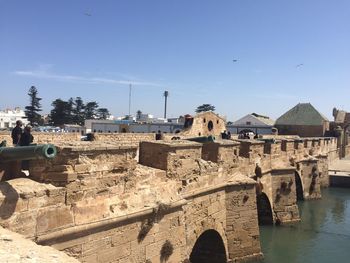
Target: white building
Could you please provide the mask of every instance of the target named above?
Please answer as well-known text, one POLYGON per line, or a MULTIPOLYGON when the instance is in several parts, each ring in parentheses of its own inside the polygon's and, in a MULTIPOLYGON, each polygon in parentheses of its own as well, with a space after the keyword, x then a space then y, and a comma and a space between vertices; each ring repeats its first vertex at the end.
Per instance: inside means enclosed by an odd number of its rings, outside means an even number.
POLYGON ((64 124, 63 127, 63 131, 65 132, 69 132, 74 133, 74 132, 82 134, 84 134, 85 130, 86 129, 82 126, 74 124, 64 124))
POLYGON ((142 113, 138 116, 137 116, 136 120, 139 122, 151 122, 153 120, 154 116, 150 114, 144 114, 142 113))
POLYGON ((142 123, 125 120, 107 121, 109 120, 85 120, 85 129, 86 133, 94 132, 101 133, 121 133, 125 132, 144 133, 155 133, 159 130, 164 133, 176 133, 180 132, 183 128, 183 124, 158 122, 146 123, 142 123))
POLYGON ((236 121, 232 124, 231 125, 227 125, 227 130, 231 132, 233 134, 238 134, 241 132, 248 132, 248 131, 252 132, 256 134, 271 134, 275 121, 266 116, 261 115, 254 113, 245 116, 236 121))
POLYGON ((5 128, 13 128, 16 126, 16 122, 17 120, 21 120, 25 126, 26 125, 30 122, 26 119, 25 112, 18 107, 17 106, 14 110, 8 109, 1 111, 0 112, 0 128, 4 129, 5 128))

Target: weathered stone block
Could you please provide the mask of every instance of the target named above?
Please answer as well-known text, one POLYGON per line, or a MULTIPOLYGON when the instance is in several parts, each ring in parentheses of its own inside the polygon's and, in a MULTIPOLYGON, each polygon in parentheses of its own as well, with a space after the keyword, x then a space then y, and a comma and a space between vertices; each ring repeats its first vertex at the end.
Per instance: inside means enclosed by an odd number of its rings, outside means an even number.
POLYGON ((73 216, 72 212, 69 207, 61 206, 63 207, 55 207, 43 208, 38 211, 36 229, 36 233, 40 234, 57 229, 61 229, 60 228, 73 226, 74 222, 73 220, 73 216))

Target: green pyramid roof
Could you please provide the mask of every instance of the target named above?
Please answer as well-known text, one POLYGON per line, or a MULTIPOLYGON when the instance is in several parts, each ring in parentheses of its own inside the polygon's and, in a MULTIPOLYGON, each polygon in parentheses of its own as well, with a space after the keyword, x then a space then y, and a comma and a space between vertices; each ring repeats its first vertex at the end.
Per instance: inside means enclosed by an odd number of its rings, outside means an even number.
POLYGON ((277 119, 275 125, 323 125, 323 121, 328 121, 328 119, 320 113, 309 103, 299 103, 294 107, 281 116, 277 119))

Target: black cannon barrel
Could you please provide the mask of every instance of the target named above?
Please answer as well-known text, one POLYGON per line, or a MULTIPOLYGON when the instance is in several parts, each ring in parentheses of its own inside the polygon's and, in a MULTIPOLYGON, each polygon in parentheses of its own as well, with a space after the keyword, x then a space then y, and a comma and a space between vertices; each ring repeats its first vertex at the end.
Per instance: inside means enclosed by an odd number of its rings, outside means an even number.
POLYGON ((40 145, 21 146, 17 147, 1 147, 0 150, 0 162, 5 162, 12 161, 43 159, 54 159, 57 154, 57 150, 55 146, 51 144, 44 144, 40 145))
POLYGON ((196 142, 203 143, 213 142, 215 141, 215 137, 211 135, 209 136, 203 136, 191 138, 188 138, 187 140, 196 142))

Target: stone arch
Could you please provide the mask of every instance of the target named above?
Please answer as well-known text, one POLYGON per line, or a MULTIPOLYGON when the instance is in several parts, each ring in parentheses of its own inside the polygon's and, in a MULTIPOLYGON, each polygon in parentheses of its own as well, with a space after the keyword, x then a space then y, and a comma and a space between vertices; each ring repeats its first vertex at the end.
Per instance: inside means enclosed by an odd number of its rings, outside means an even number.
POLYGON ((189 259, 191 263, 227 263, 227 257, 226 252, 225 245, 221 236, 216 230, 210 229, 203 232, 198 238, 193 248, 189 259))
POLYGON ((268 197, 265 193, 261 192, 261 193, 257 195, 257 201, 258 219, 259 225, 272 225, 273 223, 273 213, 271 204, 268 197))
POLYGON ((303 192, 304 194, 303 188, 304 190, 302 180, 300 174, 296 171, 295 170, 295 174, 296 190, 297 200, 304 200, 304 196, 303 192))

